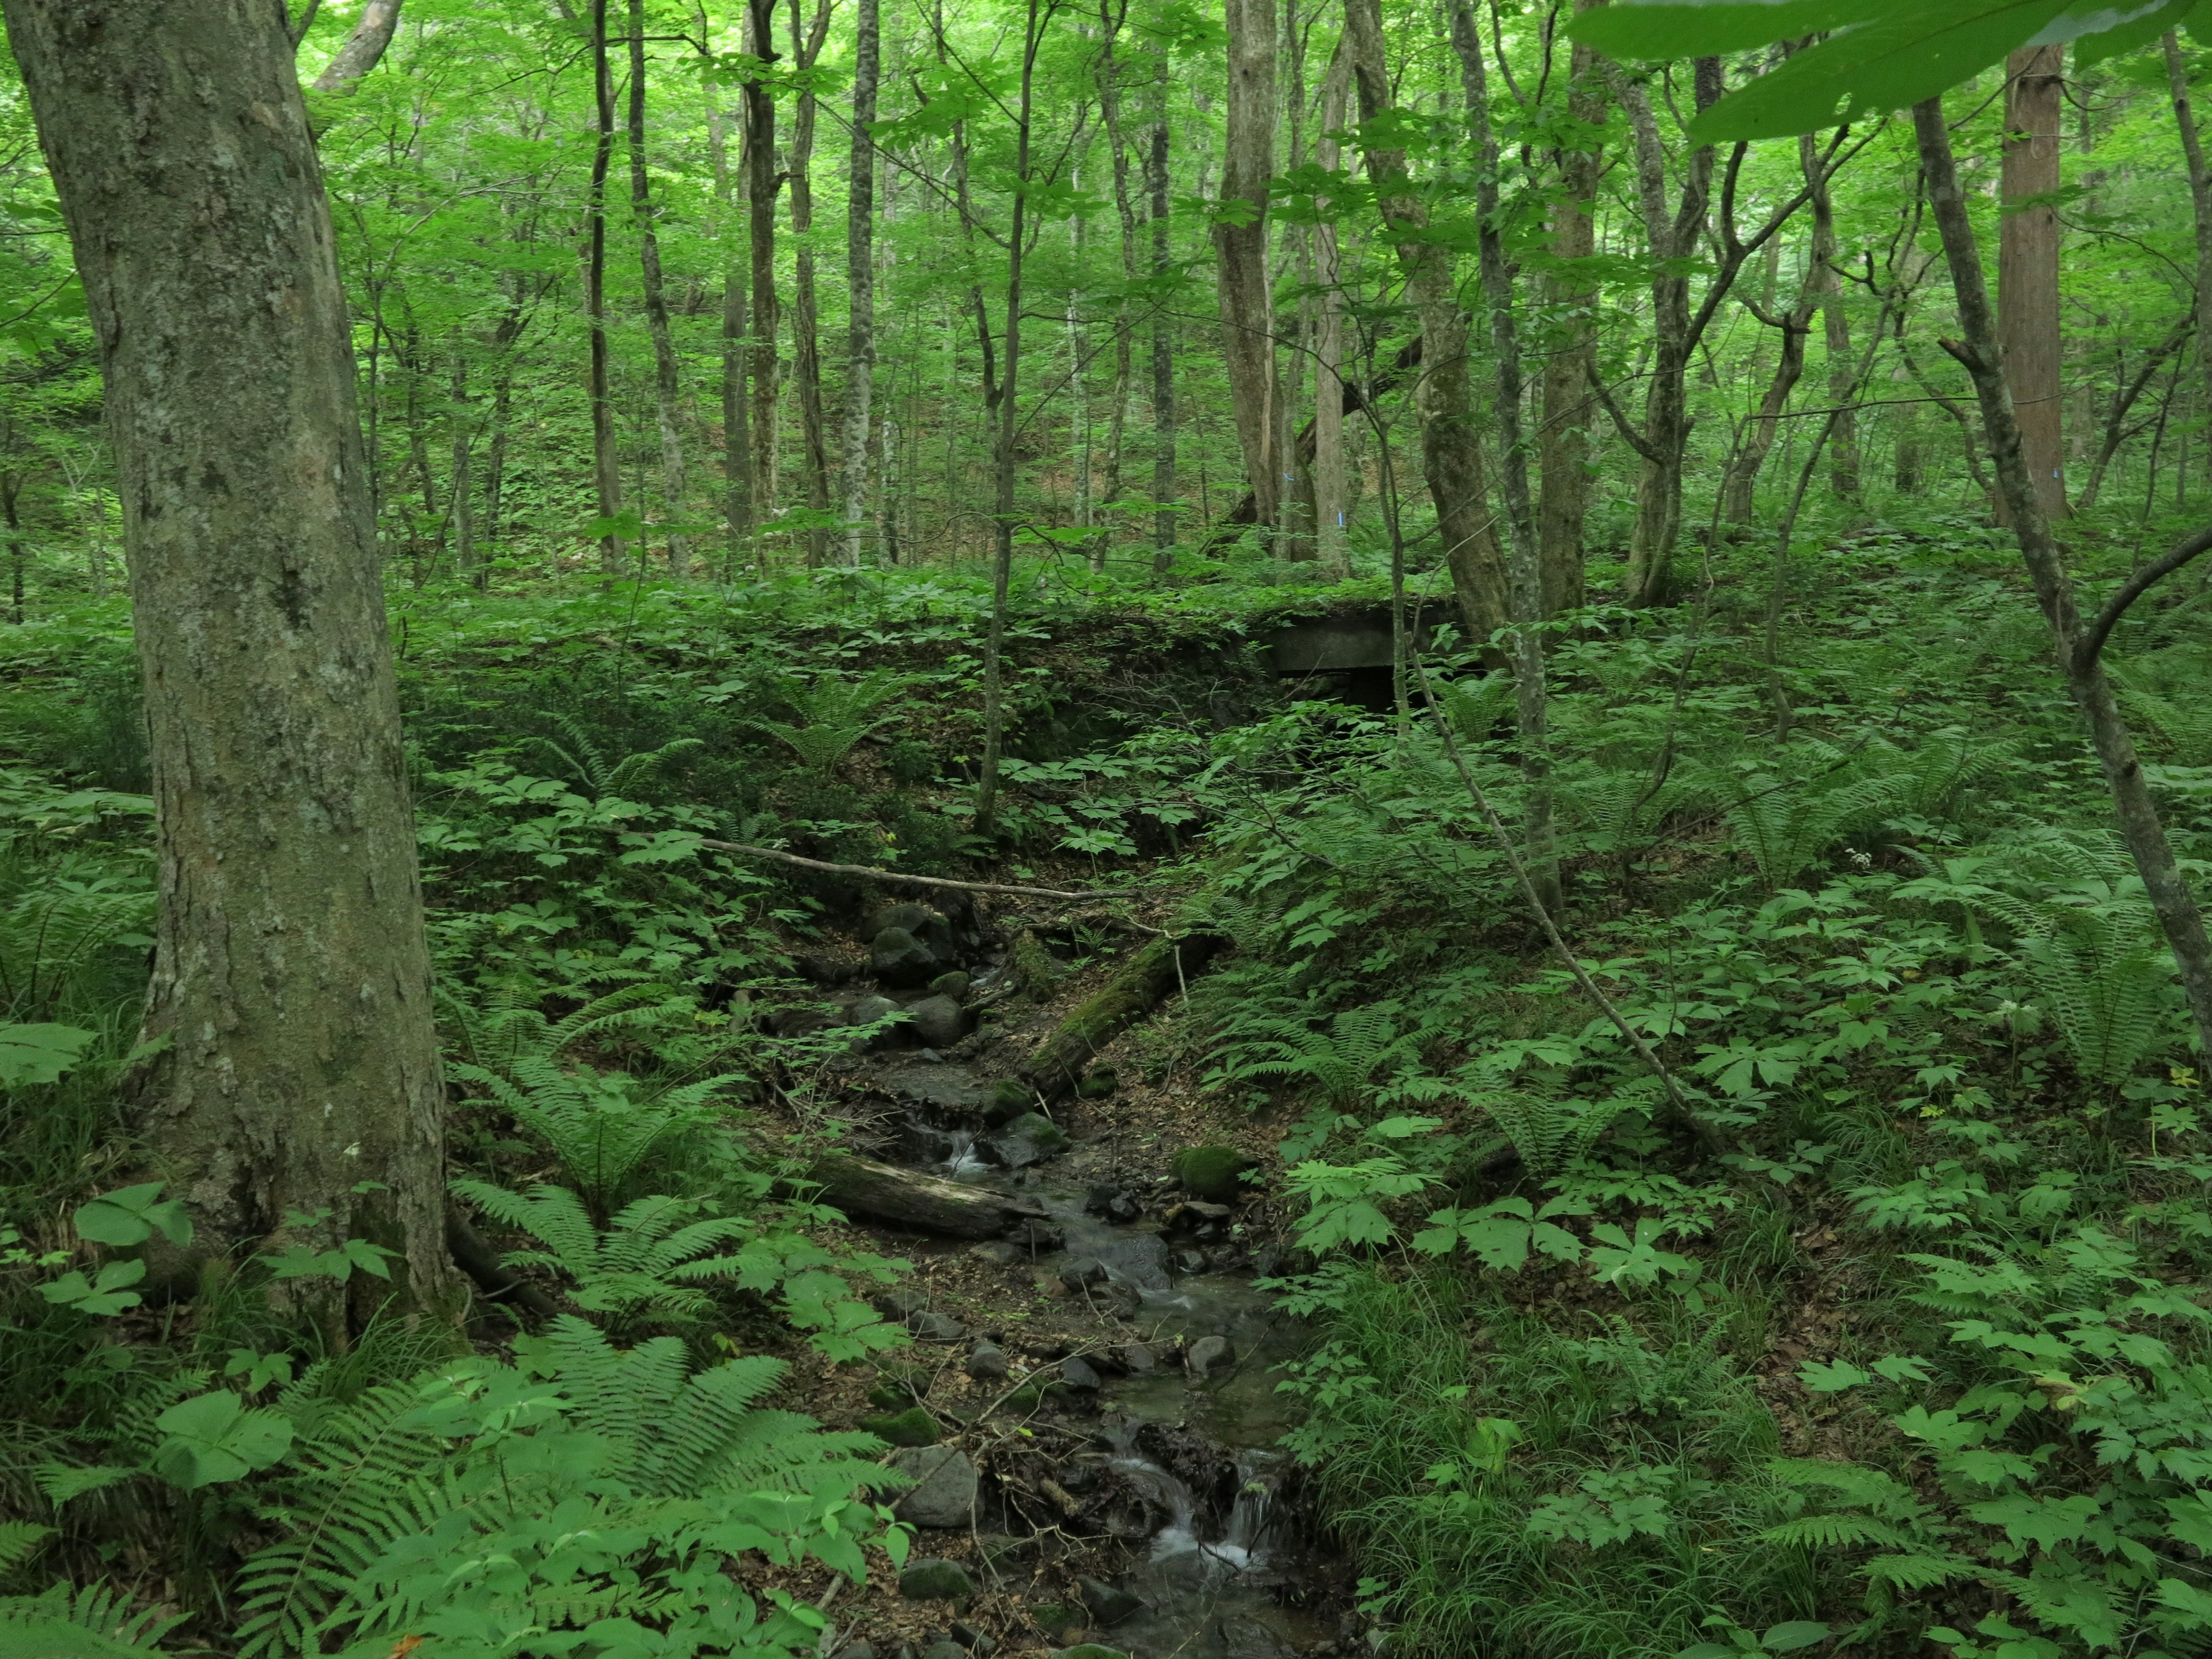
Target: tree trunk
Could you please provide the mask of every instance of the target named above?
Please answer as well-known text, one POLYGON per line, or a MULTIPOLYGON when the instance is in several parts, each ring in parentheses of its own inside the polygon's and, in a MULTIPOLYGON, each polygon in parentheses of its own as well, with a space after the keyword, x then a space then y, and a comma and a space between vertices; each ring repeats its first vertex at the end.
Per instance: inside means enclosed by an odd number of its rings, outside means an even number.
MULTIPOLYGON (((1538 531, 1546 615, 1585 604, 1584 526, 1589 489, 1588 430, 1592 404, 1589 378, 1595 368, 1595 286, 1571 265, 1553 271, 1545 280, 1546 297, 1560 318, 1558 337, 1544 364, 1538 454, 1540 501, 1538 531)), ((1562 197, 1553 208, 1552 254, 1561 262, 1589 259, 1595 252, 1594 203, 1602 161, 1598 149, 1562 150, 1558 161, 1562 197)), ((1572 120, 1594 127, 1601 123, 1606 107, 1598 89, 1595 50, 1577 41, 1572 46, 1568 109, 1572 120)))
MULTIPOLYGON (((1109 140, 1120 238, 1121 263, 1125 289, 1133 289, 1139 279, 1139 228, 1131 183, 1130 160, 1121 115, 1119 63, 1113 53, 1120 17, 1111 9, 1110 0, 1101 0, 1101 23, 1104 36, 1099 78, 1102 116, 1109 140)), ((1114 380, 1108 422, 1101 502, 1109 507, 1120 499, 1123 486, 1124 452, 1133 377, 1132 303, 1125 291, 1115 310, 1114 380)), ((1103 572, 1115 532, 1111 520, 1091 543, 1090 559, 1093 572, 1103 572)))
POLYGON ((848 283, 849 310, 842 462, 843 489, 843 563, 856 567, 860 563, 865 520, 875 345, 873 298, 873 241, 875 148, 868 129, 877 118, 879 52, 878 0, 858 0, 851 142, 848 170, 848 283))
POLYGON ((360 20, 313 85, 319 93, 348 91, 377 65, 395 33, 401 9, 401 0, 367 0, 360 20))
POLYGON ((747 267, 734 245, 735 191, 729 161, 725 116, 709 83, 707 89, 709 147, 718 219, 717 240, 731 249, 724 261, 720 347, 726 580, 734 580, 744 550, 752 537, 753 462, 745 378, 749 357, 747 267))
POLYGON ((623 495, 609 378, 609 349, 605 294, 606 244, 605 190, 615 131, 614 91, 608 52, 607 0, 592 0, 590 27, 595 92, 596 140, 587 192, 587 242, 584 274, 589 345, 589 398, 592 434, 595 494, 602 533, 599 538, 604 574, 611 581, 621 573, 624 559, 623 540, 611 527, 623 510, 623 495))
POLYGON ((162 1043, 129 1078, 138 1146, 193 1215, 196 1253, 242 1256, 271 1236, 325 1249, 358 1237, 396 1251, 391 1282, 359 1275, 322 1306, 340 1339, 389 1297, 420 1308, 447 1296, 441 1088, 404 753, 356 404, 356 373, 329 214, 281 10, 242 0, 7 0, 4 15, 70 235, 100 349, 125 530, 153 768, 160 916, 142 1043, 162 1043), (325 1215, 309 1227, 286 1227, 290 1211, 325 1215))
MULTIPOLYGON (((1629 116, 1637 164, 1637 191, 1653 270, 1650 286, 1652 307, 1652 362, 1646 395, 1637 512, 1624 586, 1625 601, 1638 607, 1661 603, 1668 588, 1674 546, 1680 529, 1685 452, 1689 434, 1686 374, 1692 350, 1689 272, 1684 267, 1697 245, 1711 192, 1715 154, 1711 146, 1696 146, 1687 158, 1677 209, 1670 214, 1665 197, 1665 152, 1645 84, 1623 77, 1616 85, 1616 96, 1629 116)), ((1718 60, 1697 61, 1697 104, 1702 111, 1720 94, 1718 60)))
MULTIPOLYGON (((2125 419, 2161 368, 2187 342, 2195 331, 2194 317, 2185 317, 2160 343, 2146 354, 2135 375, 2115 388, 2112 404, 2099 451, 2093 460, 2080 505, 2085 513, 2094 509, 2111 463, 2130 433, 2125 419)), ((2141 422, 2133 430, 2141 430, 2141 422)))
MULTIPOLYGON (((1483 644, 1510 619, 1507 574, 1493 526, 1474 422, 1468 356, 1468 332, 1446 252, 1427 239, 1428 212, 1411 185, 1403 149, 1369 143, 1364 151, 1366 168, 1422 325, 1422 374, 1415 395, 1422 440, 1424 470, 1464 623, 1474 643, 1483 644)), ((1346 32, 1362 124, 1372 124, 1393 108, 1377 0, 1346 0, 1346 32)))
POLYGON ((1802 378, 1813 307, 1809 301, 1774 319, 1783 337, 1779 357, 1755 413, 1750 416, 1723 484, 1722 519, 1724 523, 1739 526, 1750 525, 1753 517, 1753 494, 1757 479, 1780 431, 1781 421, 1796 384, 1802 378))
MULTIPOLYGON (((1016 160, 1005 296, 1002 372, 996 388, 994 474, 994 547, 993 597, 984 661, 985 738, 981 764, 975 821, 979 832, 993 827, 1004 730, 1003 657, 1016 520, 1018 390, 1031 151, 1034 70, 1041 41, 1039 25, 1040 0, 1028 0, 1016 118, 1016 160)), ((987 323, 980 293, 975 297, 978 320, 985 333, 987 386, 990 374, 987 323)))
POLYGON ((2194 314, 2197 326, 2200 371, 2205 378, 2205 407, 2212 410, 2212 173, 2209 173, 2200 132, 2194 119, 2185 61, 2175 33, 2169 29, 2162 39, 2171 95, 2184 154, 2192 205, 2196 281, 2194 314))
MULTIPOLYGON (((793 366, 799 386, 808 506, 817 522, 805 532, 809 566, 818 567, 826 562, 830 534, 823 524, 830 505, 828 440, 821 363, 815 257, 810 237, 812 211, 811 164, 819 106, 815 93, 805 89, 798 98, 788 155, 791 227, 796 244, 793 316, 793 366)), ((818 0, 811 22, 802 34, 799 0, 790 0, 787 20, 793 58, 801 75, 813 69, 828 33, 831 0, 818 0)))
POLYGON ((1267 257, 1267 192, 1275 168, 1277 21, 1273 0, 1225 0, 1228 47, 1225 154, 1220 192, 1227 210, 1214 228, 1224 361, 1245 467, 1262 530, 1273 530, 1280 524, 1285 469, 1285 421, 1274 349, 1272 282, 1267 257))
POLYGON ((2179 868, 2099 650, 2086 644, 2073 586, 2025 456, 1999 335, 1963 190, 1959 183, 1942 100, 1936 98, 1914 106, 1914 118, 1922 169, 1953 279, 1962 339, 1945 344, 1972 377, 1999 491, 2050 630, 2058 665, 2088 725, 2123 836, 2176 962, 2204 1054, 2212 1054, 2212 946, 2197 902, 2179 868))
POLYGON ((1839 250, 1826 174, 1819 160, 1816 146, 1809 137, 1800 140, 1812 208, 1813 228, 1809 276, 1817 284, 1816 291, 1823 323, 1830 404, 1835 410, 1827 431, 1832 484, 1837 496, 1855 501, 1861 493, 1861 470, 1855 410, 1850 407, 1856 395, 1847 315, 1844 311, 1843 285, 1838 266, 1839 250))
MULTIPOLYGON (((744 165, 747 185, 752 308, 750 338, 752 479, 749 512, 757 522, 760 515, 775 514, 778 501, 777 434, 780 368, 777 348, 780 333, 780 307, 775 278, 775 204, 781 180, 776 165, 774 100, 769 84, 757 77, 745 82, 744 165)), ((775 0, 746 0, 745 51, 763 63, 781 60, 775 48, 775 0)))
POLYGON ((1522 769, 1523 855, 1536 899, 1552 916, 1558 917, 1564 905, 1552 815, 1552 792, 1542 624, 1547 613, 1522 419, 1523 378, 1515 295, 1500 228, 1500 150, 1489 112, 1486 69, 1470 0, 1455 0, 1450 15, 1452 44, 1461 64, 1467 114, 1474 154, 1480 276, 1486 307, 1494 380, 1493 412, 1498 428, 1500 485, 1510 543, 1509 598, 1516 707, 1516 742, 1522 769))
MULTIPOLYGON (((1172 568, 1176 535, 1176 416, 1174 391, 1174 319, 1166 304, 1157 305, 1151 331, 1151 398, 1153 428, 1154 574, 1164 576, 1172 568)), ((1156 52, 1153 88, 1153 117, 1146 167, 1154 281, 1164 283, 1171 270, 1170 169, 1170 133, 1167 98, 1169 57, 1164 45, 1156 52)))
MULTIPOLYGON (((678 365, 672 341, 652 201, 645 144, 647 73, 643 0, 628 0, 629 66, 628 131, 632 205, 639 235, 644 305, 655 362, 656 414, 662 462, 664 507, 672 526, 683 524, 686 517, 685 471, 679 425, 681 392, 678 365)), ((667 556, 670 576, 680 580, 690 574, 690 537, 673 526, 667 532, 667 556)))
POLYGON ((2063 465, 2059 266, 2062 234, 2053 198, 2061 185, 2060 137, 2063 103, 2063 46, 2049 46, 2016 51, 2007 61, 2008 88, 2002 174, 2002 195, 2008 205, 2030 197, 2045 199, 2005 213, 2000 222, 1998 303, 2004 370, 2019 425, 2023 456, 2045 518, 2068 516, 2063 465))
POLYGON ((486 586, 487 573, 479 564, 476 543, 471 459, 475 434, 470 420, 466 356, 464 343, 457 330, 452 362, 449 422, 452 454, 452 515, 454 526, 457 574, 481 592, 486 586))
MULTIPOLYGON (((1336 225, 1324 219, 1315 226, 1316 281, 1322 292, 1316 335, 1316 406, 1313 422, 1314 454, 1308 473, 1312 477, 1317 556, 1325 574, 1339 580, 1350 574, 1344 427, 1345 299, 1341 257, 1336 225)), ((1350 59, 1340 48, 1333 58, 1322 87, 1322 135, 1316 142, 1316 162, 1324 171, 1334 173, 1342 164, 1341 145, 1334 136, 1345 125, 1349 92, 1350 59)))

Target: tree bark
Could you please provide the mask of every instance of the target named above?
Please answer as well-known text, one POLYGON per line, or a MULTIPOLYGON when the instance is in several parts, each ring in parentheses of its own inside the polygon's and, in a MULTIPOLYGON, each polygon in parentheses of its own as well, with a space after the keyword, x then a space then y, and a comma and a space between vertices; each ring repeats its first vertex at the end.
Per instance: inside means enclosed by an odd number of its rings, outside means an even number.
POLYGON ((441 1089, 406 766, 356 404, 355 364, 328 210, 281 9, 245 0, 7 0, 4 15, 73 244, 100 351, 119 483, 153 767, 160 916, 142 1038, 162 1045, 127 1081, 139 1146, 193 1215, 196 1253, 241 1255, 270 1236, 325 1248, 359 1237, 395 1250, 391 1283, 360 1275, 321 1305, 341 1339, 390 1295, 418 1308, 447 1297, 441 1089), (287 1227, 289 1211, 327 1213, 310 1226, 287 1227))
POLYGON ((1812 209, 1811 279, 1814 281, 1823 325, 1830 403, 1834 411, 1826 431, 1832 484, 1837 496, 1856 501, 1861 491, 1861 466, 1855 410, 1856 390, 1838 261, 1839 248, 1826 169, 1820 163, 1816 143, 1808 137, 1800 140, 1812 209))
POLYGON ((395 33, 401 9, 401 0, 367 0, 360 20, 313 85, 319 93, 349 91, 377 64, 395 33))
POLYGON ((851 146, 848 167, 848 283, 849 311, 842 455, 843 538, 842 562, 849 567, 860 565, 866 516, 872 384, 875 359, 873 239, 875 149, 869 128, 876 119, 879 73, 879 0, 857 0, 851 146))
MULTIPOLYGON (((1313 420, 1314 453, 1308 472, 1312 478, 1317 558, 1328 576, 1340 578, 1350 575, 1344 428, 1345 300, 1341 256, 1337 226, 1325 216, 1315 226, 1316 275, 1322 294, 1316 334, 1316 404, 1313 420)), ((1324 171, 1334 173, 1342 164, 1341 143, 1333 136, 1345 125, 1349 94, 1350 59, 1340 47, 1332 60, 1323 84, 1322 133, 1316 143, 1316 162, 1324 171)))
POLYGON ((2194 119, 2185 65, 2175 33, 2169 29, 2162 40, 2171 96, 2183 149, 2191 201, 2196 259, 2195 316, 2200 370, 2205 380, 2204 407, 2212 410, 2212 173, 2209 173, 2200 131, 2194 119))
MULTIPOLYGON (((744 166, 747 186, 752 310, 750 340, 752 477, 750 510, 755 520, 777 511, 780 305, 775 283, 775 202, 781 180, 776 166, 774 102, 769 86, 757 77, 745 82, 744 166)), ((775 48, 775 0, 745 0, 745 51, 763 63, 781 60, 775 48)))
POLYGON ((1267 257, 1267 185, 1275 172, 1277 20, 1273 0, 1225 0, 1228 62, 1225 151, 1220 191, 1224 212, 1213 228, 1224 358, 1240 446, 1261 527, 1272 531, 1280 524, 1286 464, 1284 413, 1274 348, 1272 282, 1267 257))
MULTIPOLYGON (((1414 395, 1422 437, 1424 470, 1460 608, 1473 643, 1482 645, 1510 619, 1507 577, 1491 514, 1474 420, 1468 356, 1468 332, 1446 252, 1427 239, 1428 214, 1408 175, 1405 154, 1401 149, 1369 143, 1364 149, 1365 166, 1423 329, 1422 374, 1414 395)), ((1345 32, 1362 124, 1373 124, 1393 108, 1377 0, 1346 0, 1345 32)))
POLYGON ((2087 721, 2124 840, 2176 963, 2204 1054, 2212 1054, 2212 945, 2197 902, 2178 866, 2101 658, 2100 636, 2086 641, 2073 586, 2027 460, 2004 368, 2004 356, 1963 190, 1959 183, 1942 100, 1936 98, 1914 106, 1914 119, 1922 168, 1953 279, 1962 339, 1944 343, 1972 375, 1998 489, 2050 631, 2058 666, 2087 721))
POLYGON ((732 234, 736 216, 735 190, 729 162, 726 118, 709 83, 707 94, 710 156, 720 240, 731 248, 724 263, 720 344, 720 397, 723 428, 722 468, 724 495, 726 579, 734 579, 743 551, 753 536, 752 496, 753 467, 746 375, 750 344, 748 337, 748 269, 732 234))
MULTIPOLYGON (((1120 239, 1121 261, 1125 292, 1116 305, 1114 327, 1115 363, 1100 501, 1109 507, 1120 499, 1123 486, 1124 453, 1133 378, 1133 306, 1127 290, 1133 289, 1139 278, 1139 238, 1126 130, 1122 120, 1119 63, 1114 50, 1123 13, 1115 14, 1109 0, 1101 0, 1100 13, 1103 36, 1099 76, 1102 118, 1108 134, 1120 239)), ((1115 532, 1112 521, 1091 541, 1090 561, 1093 572, 1103 572, 1115 532)))
MULTIPOLYGON (((827 425, 821 364, 815 256, 810 236, 812 215, 811 165, 819 107, 815 93, 801 91, 795 111, 788 157, 791 228, 796 245, 793 317, 793 368, 798 380, 808 505, 818 521, 805 532, 810 567, 825 563, 830 533, 820 522, 830 507, 827 425)), ((790 0, 787 15, 791 45, 797 69, 803 73, 813 68, 826 39, 833 0, 817 0, 814 16, 802 33, 800 0, 790 0)))
POLYGON ((471 460, 475 435, 469 416, 466 353, 459 331, 456 331, 451 368, 451 393, 448 416, 452 455, 452 515, 454 525, 457 574, 478 590, 485 588, 487 574, 478 562, 476 542, 471 460))
MULTIPOLYGON (((1174 381, 1175 323, 1170 307, 1162 302, 1156 307, 1151 332, 1151 398, 1153 428, 1154 574, 1164 576, 1173 567, 1176 533, 1176 416, 1174 381)), ((1170 137, 1167 99, 1169 55, 1164 45, 1156 52, 1152 93, 1153 115, 1146 170, 1154 282, 1164 284, 1171 271, 1170 162, 1170 137)))
MULTIPOLYGON (((1589 380, 1595 368, 1595 286, 1570 264, 1547 276, 1545 297, 1559 318, 1557 338, 1542 369, 1541 423, 1537 441, 1540 499, 1538 532, 1547 616, 1586 603, 1584 528, 1589 489, 1588 429, 1593 402, 1589 380)), ((1562 199, 1553 207, 1552 253, 1561 263, 1587 259, 1595 253, 1594 205, 1601 164, 1598 138, 1591 137, 1589 148, 1564 149, 1558 160, 1562 199)), ((1579 125, 1596 129, 1603 119, 1606 105, 1597 88, 1597 59, 1594 48, 1576 41, 1570 61, 1569 115, 1579 125)))
POLYGON ((2045 518, 2068 516, 2063 465, 2059 266, 2062 233, 2053 198, 2060 186, 2064 48, 2052 45, 2016 51, 2007 61, 2008 87, 2001 191, 2008 208, 2000 223, 1998 304, 2004 371, 2016 413, 2024 458, 2045 518), (2014 209, 2027 197, 2044 200, 2014 209))
POLYGON ((592 0, 590 25, 595 96, 596 140, 586 197, 587 235, 584 281, 589 344, 588 394, 592 432, 595 495, 603 532, 599 539, 604 574, 611 581, 620 574, 624 559, 623 541, 610 527, 623 510, 623 495, 609 377, 609 347, 605 295, 606 246, 605 186, 611 158, 615 124, 614 94, 608 47, 607 0, 592 0))
MULTIPOLYGON (((685 468, 679 424, 681 394, 679 368, 673 344, 652 201, 645 141, 647 70, 643 0, 627 0, 629 74, 628 131, 632 205, 639 236, 644 303, 655 362, 656 415, 662 461, 664 508, 674 526, 686 518, 685 468)), ((681 580, 690 574, 690 537, 672 526, 665 536, 670 576, 681 580)))

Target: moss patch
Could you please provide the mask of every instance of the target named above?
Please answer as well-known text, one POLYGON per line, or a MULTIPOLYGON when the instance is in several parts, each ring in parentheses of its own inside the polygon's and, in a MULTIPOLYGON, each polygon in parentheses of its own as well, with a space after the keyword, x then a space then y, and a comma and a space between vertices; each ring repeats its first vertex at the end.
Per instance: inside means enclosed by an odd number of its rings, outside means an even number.
POLYGON ((895 1447, 909 1448, 936 1444, 943 1431, 934 1419, 922 1407, 917 1405, 896 1413, 872 1416, 862 1419, 859 1426, 895 1447))
POLYGON ((1233 1204, 1243 1194, 1244 1185, 1240 1177, 1255 1165, 1253 1158, 1237 1148, 1224 1145, 1210 1144, 1188 1149, 1176 1156, 1172 1168, 1178 1181, 1186 1191, 1206 1202, 1233 1204))

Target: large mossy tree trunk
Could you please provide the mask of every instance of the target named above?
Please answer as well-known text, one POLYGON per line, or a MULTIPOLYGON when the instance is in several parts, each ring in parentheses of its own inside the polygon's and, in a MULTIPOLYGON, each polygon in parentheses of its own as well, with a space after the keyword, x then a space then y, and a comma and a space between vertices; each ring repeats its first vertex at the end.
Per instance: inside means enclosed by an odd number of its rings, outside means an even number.
POLYGON ((262 0, 7 0, 4 15, 70 235, 101 355, 148 714, 156 811, 160 920, 143 1036, 161 1048, 131 1074, 136 1130, 145 1157, 190 1206, 200 1250, 242 1255, 273 1235, 318 1248, 362 1237, 397 1251, 392 1283, 357 1276, 349 1291, 354 1328, 389 1293, 421 1306, 446 1288, 441 1099, 425 932, 392 665, 356 404, 355 368, 329 214, 282 9, 262 0), (313 1226, 285 1230, 286 1212, 325 1212, 313 1226))

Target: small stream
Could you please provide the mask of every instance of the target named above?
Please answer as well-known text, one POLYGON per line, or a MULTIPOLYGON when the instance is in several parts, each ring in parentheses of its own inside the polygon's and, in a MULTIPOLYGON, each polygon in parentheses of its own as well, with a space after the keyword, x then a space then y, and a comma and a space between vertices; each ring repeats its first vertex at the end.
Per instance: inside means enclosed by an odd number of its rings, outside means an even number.
POLYGON ((1130 1532, 1114 1528, 1141 1556, 1115 1583, 1144 1604, 1140 1611, 1086 1638, 1143 1659, 1289 1659, 1323 1644, 1334 1633, 1296 1606, 1307 1555, 1293 1506, 1281 1496, 1291 1461, 1273 1445, 1295 1422, 1291 1398, 1277 1393, 1275 1366, 1301 1351, 1306 1334, 1243 1275, 1206 1270, 1198 1251, 1176 1249, 1153 1217, 1117 1224, 1087 1210, 1079 1147, 1066 1159, 1012 1172, 986 1159, 976 1129, 952 1126, 984 1090, 964 1067, 951 1063, 899 1069, 894 1083, 912 1109, 901 1134, 902 1161, 956 1180, 989 1186, 1040 1203, 1065 1237, 1065 1249, 1040 1259, 1045 1267, 1086 1257, 1102 1264, 1123 1306, 1135 1294, 1132 1337, 1158 1346, 1218 1335, 1231 1343, 1237 1360, 1225 1372, 1196 1383, 1175 1364, 1104 1378, 1097 1435, 1107 1468, 1144 1502, 1130 1532), (1192 1459, 1221 1474, 1202 1492, 1168 1466, 1170 1460, 1190 1468, 1192 1459))

